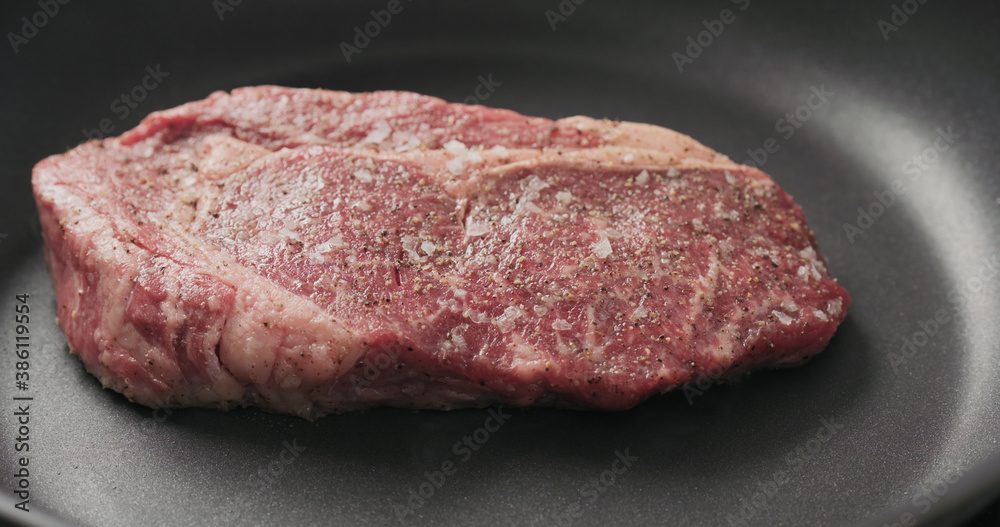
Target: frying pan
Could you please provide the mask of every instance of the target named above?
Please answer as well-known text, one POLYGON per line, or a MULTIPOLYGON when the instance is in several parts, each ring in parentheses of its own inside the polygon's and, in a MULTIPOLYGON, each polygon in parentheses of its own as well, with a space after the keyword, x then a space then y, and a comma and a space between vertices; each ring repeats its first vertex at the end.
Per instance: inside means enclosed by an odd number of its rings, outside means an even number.
POLYGON ((5 2, 2 8, 0 160, 4 181, 0 214, 0 398, 2 518, 37 525, 398 524, 427 525, 957 525, 980 513, 1000 491, 1000 264, 999 104, 997 96, 1000 5, 993 2, 845 2, 737 1, 617 3, 575 0, 528 2, 274 2, 222 0, 191 2, 5 2), (401 89, 555 118, 577 114, 649 122, 679 130, 740 161, 755 161, 802 205, 832 270, 855 298, 849 315, 826 351, 799 369, 759 372, 739 382, 658 396, 631 411, 615 413, 509 408, 436 412, 378 409, 308 421, 256 411, 150 410, 102 388, 71 355, 55 322, 55 306, 30 193, 30 169, 37 160, 99 135, 120 134, 149 113, 223 90, 257 83, 350 90, 401 89), (11 492, 20 488, 15 396, 30 396, 30 513, 16 510, 11 492), (30 307, 30 385, 22 391, 15 384, 16 312, 22 304, 30 307))

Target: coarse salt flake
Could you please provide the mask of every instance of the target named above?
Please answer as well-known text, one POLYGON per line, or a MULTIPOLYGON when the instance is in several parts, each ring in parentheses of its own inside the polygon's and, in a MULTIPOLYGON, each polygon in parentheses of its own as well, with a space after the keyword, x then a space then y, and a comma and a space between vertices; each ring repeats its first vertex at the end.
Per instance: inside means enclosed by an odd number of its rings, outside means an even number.
POLYGON ((552 329, 558 331, 562 331, 571 330, 573 327, 569 322, 563 319, 557 319, 551 324, 552 329))
POLYGON ((374 143, 376 144, 381 143, 387 139, 392 133, 392 129, 387 121, 379 121, 374 124, 373 128, 362 141, 362 143, 374 143))
POLYGON ((638 174, 635 179, 635 182, 637 185, 644 186, 649 182, 650 176, 647 170, 644 170, 638 174))
POLYGON ((492 146, 491 151, 498 156, 505 157, 509 155, 509 152, 507 148, 501 145, 497 145, 493 147, 492 146))
POLYGON ((478 221, 473 221, 471 220, 467 222, 466 229, 466 235, 472 237, 479 236, 491 232, 491 227, 487 223, 478 221))
POLYGON ((355 171, 353 175, 357 179, 362 182, 367 183, 373 181, 374 177, 372 173, 366 169, 362 168, 355 171))
POLYGON ((463 143, 457 140, 453 139, 444 144, 443 147, 446 151, 452 154, 457 155, 464 154, 467 150, 467 146, 463 143))
POLYGON ((831 316, 836 317, 841 313, 842 309, 842 300, 838 297, 827 302, 826 310, 831 316))
POLYGON ((605 258, 612 254, 613 251, 610 243, 607 237, 602 237, 599 241, 592 245, 593 250, 595 255, 599 258, 605 258))
POLYGON ((460 175, 464 173, 465 167, 465 163, 464 159, 457 157, 448 160, 445 164, 449 171, 454 175, 460 175))
POLYGON ((771 313, 778 321, 784 325, 788 325, 792 323, 792 318, 786 314, 776 310, 773 310, 771 313))

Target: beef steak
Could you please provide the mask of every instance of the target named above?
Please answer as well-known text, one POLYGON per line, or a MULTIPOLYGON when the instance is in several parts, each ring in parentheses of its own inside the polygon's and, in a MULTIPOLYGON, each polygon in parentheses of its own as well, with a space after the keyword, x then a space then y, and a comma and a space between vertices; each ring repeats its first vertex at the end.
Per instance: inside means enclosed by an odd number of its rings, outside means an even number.
POLYGON ((851 298, 828 272, 800 208, 766 174, 737 164, 685 136, 654 126, 576 118, 553 121, 396 91, 362 94, 265 87, 236 90, 155 114, 119 138, 93 141, 38 163, 32 179, 57 299, 59 320, 72 350, 102 383, 147 406, 255 406, 308 418, 376 405, 444 409, 499 403, 621 410, 688 382, 799 362, 823 350, 845 315, 851 298))

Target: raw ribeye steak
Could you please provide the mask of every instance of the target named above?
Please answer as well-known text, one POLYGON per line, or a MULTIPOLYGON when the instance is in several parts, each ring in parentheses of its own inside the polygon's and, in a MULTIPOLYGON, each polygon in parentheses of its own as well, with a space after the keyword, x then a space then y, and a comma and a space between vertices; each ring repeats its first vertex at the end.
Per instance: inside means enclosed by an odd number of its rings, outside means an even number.
POLYGON ((764 172, 740 165, 681 134, 653 126, 576 117, 554 121, 397 91, 362 94, 271 87, 240 89, 152 115, 121 137, 89 142, 38 163, 32 179, 62 326, 72 351, 103 384, 147 406, 253 406, 308 417, 380 405, 444 410, 497 403, 620 410, 686 383, 797 363, 823 350, 845 316, 851 297, 830 275, 800 208, 764 172))

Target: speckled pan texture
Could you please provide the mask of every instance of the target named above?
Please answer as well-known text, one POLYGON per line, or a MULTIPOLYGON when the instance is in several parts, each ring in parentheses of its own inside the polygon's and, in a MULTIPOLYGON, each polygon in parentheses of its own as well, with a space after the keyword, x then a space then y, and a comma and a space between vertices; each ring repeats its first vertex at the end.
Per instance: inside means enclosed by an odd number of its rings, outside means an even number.
MULTIPOLYGON (((0 8, 6 47, 0 48, 0 162, 4 180, 0 224, 0 521, 39 525, 955 525, 997 517, 981 510, 1000 494, 1000 180, 998 76, 1000 39, 992 31, 1000 11, 994 4, 915 2, 669 2, 412 2, 240 2, 224 0, 186 5, 12 2, 0 8), (803 209, 830 271, 854 297, 849 311, 827 349, 799 368, 757 372, 733 384, 706 375, 700 382, 620 412, 494 407, 443 412, 379 408, 309 421, 255 410, 148 409, 102 387, 70 352, 56 321, 57 309, 29 184, 33 164, 89 139, 121 135, 150 113, 206 97, 215 91, 256 84, 350 91, 402 90, 556 119, 577 115, 649 123, 679 131, 739 163, 754 165, 771 176, 803 209)), ((361 373, 368 383, 385 374, 375 365, 361 373)))

